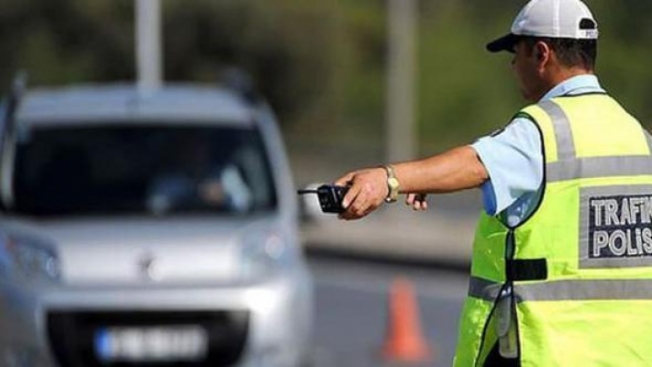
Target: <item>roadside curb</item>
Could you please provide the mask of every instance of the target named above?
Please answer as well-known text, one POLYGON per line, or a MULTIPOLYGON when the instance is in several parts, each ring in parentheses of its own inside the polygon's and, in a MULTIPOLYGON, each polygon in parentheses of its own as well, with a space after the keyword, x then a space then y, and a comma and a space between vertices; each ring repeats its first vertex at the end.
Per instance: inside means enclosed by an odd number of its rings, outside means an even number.
POLYGON ((369 262, 377 264, 382 264, 403 265, 418 268, 433 268, 458 272, 468 273, 470 266, 470 261, 454 261, 431 258, 419 258, 412 256, 391 255, 375 252, 361 252, 354 249, 348 250, 342 250, 317 244, 312 244, 305 246, 304 253, 310 257, 322 259, 351 260, 358 262, 369 262))
POLYGON ((314 221, 303 223, 301 230, 302 241, 306 253, 313 256, 345 258, 366 261, 399 263, 422 267, 435 267, 468 271, 470 265, 472 241, 477 218, 471 215, 461 216, 446 215, 441 213, 420 213, 407 210, 398 211, 381 211, 359 221, 342 221, 333 216, 325 216, 314 221))

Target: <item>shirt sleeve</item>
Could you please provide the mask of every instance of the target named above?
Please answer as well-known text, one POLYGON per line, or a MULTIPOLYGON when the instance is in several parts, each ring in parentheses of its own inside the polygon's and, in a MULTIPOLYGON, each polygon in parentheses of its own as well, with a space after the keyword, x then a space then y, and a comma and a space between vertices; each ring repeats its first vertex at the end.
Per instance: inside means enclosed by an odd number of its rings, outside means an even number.
POLYGON ((540 133, 534 122, 526 118, 520 117, 515 119, 501 131, 479 139, 472 145, 488 173, 490 179, 481 186, 485 212, 490 215, 496 215, 516 202, 521 196, 537 191, 541 184, 543 176, 543 159, 540 133))

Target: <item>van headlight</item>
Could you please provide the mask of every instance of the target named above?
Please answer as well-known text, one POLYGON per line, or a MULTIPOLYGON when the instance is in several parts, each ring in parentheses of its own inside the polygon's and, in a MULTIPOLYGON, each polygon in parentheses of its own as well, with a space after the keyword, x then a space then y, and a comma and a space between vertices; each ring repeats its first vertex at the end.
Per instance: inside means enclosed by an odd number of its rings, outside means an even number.
POLYGON ((247 280, 258 279, 271 276, 276 275, 295 266, 297 255, 297 249, 290 244, 279 234, 272 232, 259 232, 255 231, 245 234, 241 248, 242 274, 243 279, 247 280))
POLYGON ((7 277, 30 281, 48 281, 52 282, 59 281, 60 277, 60 266, 58 258, 53 250, 41 245, 37 245, 9 237, 0 238, 0 273, 7 277))

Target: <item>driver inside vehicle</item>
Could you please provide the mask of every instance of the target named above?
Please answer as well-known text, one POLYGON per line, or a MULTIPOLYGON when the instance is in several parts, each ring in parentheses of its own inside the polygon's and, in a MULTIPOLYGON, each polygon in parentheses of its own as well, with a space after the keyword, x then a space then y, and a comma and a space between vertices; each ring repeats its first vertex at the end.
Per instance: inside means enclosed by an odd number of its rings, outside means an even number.
POLYGON ((208 139, 197 134, 181 134, 172 146, 170 153, 175 155, 171 158, 172 165, 164 168, 151 184, 148 197, 148 206, 151 211, 158 214, 162 214, 171 210, 178 211, 215 211, 246 212, 252 204, 252 195, 237 166, 225 157, 215 153, 208 139))

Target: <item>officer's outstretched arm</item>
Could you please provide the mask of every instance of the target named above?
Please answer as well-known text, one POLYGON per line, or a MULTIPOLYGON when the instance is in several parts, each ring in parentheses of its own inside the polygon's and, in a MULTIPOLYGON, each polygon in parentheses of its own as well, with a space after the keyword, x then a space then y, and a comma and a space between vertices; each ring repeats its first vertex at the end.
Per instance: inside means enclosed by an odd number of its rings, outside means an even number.
MULTIPOLYGON (((472 146, 462 146, 450 150, 441 154, 420 160, 392 164, 400 185, 400 192, 411 194, 446 193, 478 187, 488 179, 488 173, 472 146)), ((346 211, 339 216, 343 219, 358 219, 367 215, 376 209, 382 204, 388 193, 387 181, 387 174, 384 168, 378 167, 349 172, 334 182, 338 185, 350 185, 349 190, 343 201, 343 205, 346 211)))

